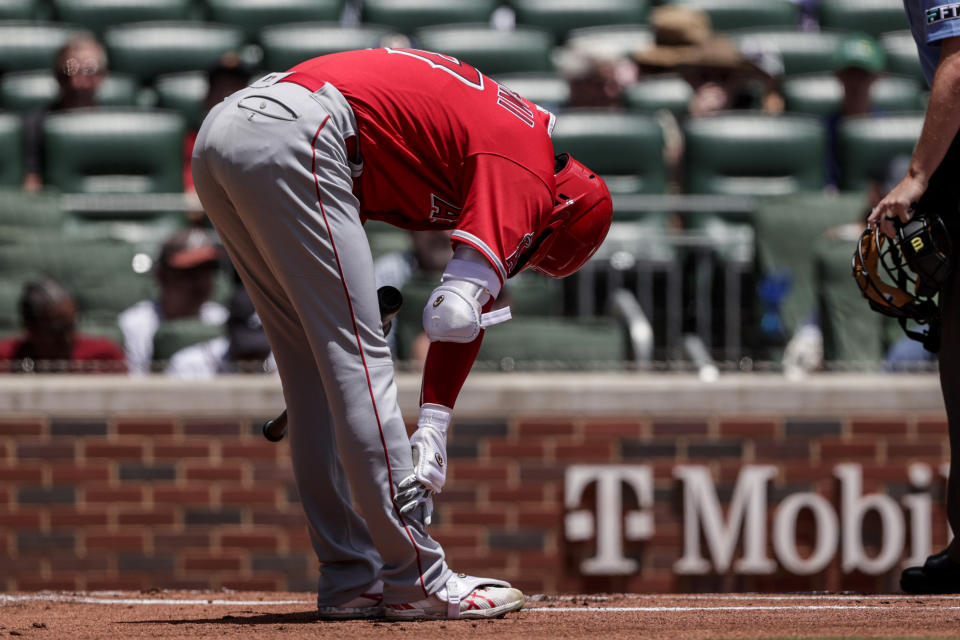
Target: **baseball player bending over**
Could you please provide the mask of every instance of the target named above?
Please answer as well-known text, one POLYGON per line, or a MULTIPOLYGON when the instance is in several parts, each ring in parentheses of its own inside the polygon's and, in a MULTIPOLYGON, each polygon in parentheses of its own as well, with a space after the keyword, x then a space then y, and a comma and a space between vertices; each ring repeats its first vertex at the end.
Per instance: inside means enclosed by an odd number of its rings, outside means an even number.
POLYGON ((446 565, 442 548, 427 532, 432 494, 442 491, 446 473, 446 435, 455 401, 478 352, 484 328, 509 318, 509 310, 489 312, 506 279, 528 267, 552 277, 565 277, 580 268, 602 243, 613 217, 610 195, 603 181, 568 155, 555 156, 550 137, 555 117, 453 57, 412 49, 377 49, 336 54, 309 60, 284 73, 270 74, 217 104, 202 125, 193 154, 193 174, 197 192, 255 304, 276 358, 289 417, 290 444, 297 485, 321 568, 317 601, 321 616, 332 618, 480 618, 500 616, 523 607, 524 595, 504 581, 456 574, 446 565), (408 441, 397 400, 392 360, 381 329, 371 254, 363 228, 365 219, 381 220, 406 229, 453 229, 454 254, 423 312, 424 328, 431 341, 424 369, 418 429, 408 441))

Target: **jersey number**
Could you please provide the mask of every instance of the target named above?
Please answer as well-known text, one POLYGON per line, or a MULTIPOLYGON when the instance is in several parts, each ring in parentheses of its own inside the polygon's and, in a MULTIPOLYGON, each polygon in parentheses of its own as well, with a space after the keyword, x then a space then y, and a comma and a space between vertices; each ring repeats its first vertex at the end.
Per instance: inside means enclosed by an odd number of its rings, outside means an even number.
POLYGON ((413 49, 398 49, 386 48, 387 53, 404 55, 424 61, 432 67, 450 74, 465 84, 479 90, 484 90, 484 77, 476 69, 454 57, 431 52, 413 49))

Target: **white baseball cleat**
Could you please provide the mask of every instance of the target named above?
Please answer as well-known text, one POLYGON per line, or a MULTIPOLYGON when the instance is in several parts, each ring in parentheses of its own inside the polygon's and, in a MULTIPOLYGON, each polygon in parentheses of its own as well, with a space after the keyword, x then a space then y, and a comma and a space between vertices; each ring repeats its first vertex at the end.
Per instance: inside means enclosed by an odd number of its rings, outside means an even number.
POLYGON ((380 618, 384 616, 383 595, 383 582, 379 580, 365 592, 357 596, 349 601, 338 606, 317 606, 320 619, 335 620, 344 620, 380 618))
POLYGON ((525 603, 525 598, 521 591, 510 587, 509 583, 499 580, 457 574, 451 577, 446 586, 427 598, 411 603, 389 604, 384 607, 387 619, 399 620, 422 619, 477 619, 502 617, 507 613, 521 609, 525 603))

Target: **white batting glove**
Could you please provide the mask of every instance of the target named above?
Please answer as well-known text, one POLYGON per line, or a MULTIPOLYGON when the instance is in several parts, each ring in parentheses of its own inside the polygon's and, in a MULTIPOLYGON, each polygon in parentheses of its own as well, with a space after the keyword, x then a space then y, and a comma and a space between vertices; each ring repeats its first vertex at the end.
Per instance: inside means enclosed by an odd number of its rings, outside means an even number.
POLYGON ((394 499, 399 509, 401 515, 411 515, 420 505, 424 506, 423 521, 425 526, 430 525, 433 508, 433 494, 441 492, 446 479, 446 435, 452 416, 452 409, 438 404, 427 403, 421 406, 418 421, 418 430, 410 437, 414 472, 402 480, 398 486, 398 492, 394 499))
POLYGON ((446 451, 446 435, 452 416, 452 410, 442 405, 427 403, 421 406, 418 421, 418 429, 410 438, 412 450, 414 475, 419 483, 435 493, 440 493, 445 483, 447 466, 446 451))

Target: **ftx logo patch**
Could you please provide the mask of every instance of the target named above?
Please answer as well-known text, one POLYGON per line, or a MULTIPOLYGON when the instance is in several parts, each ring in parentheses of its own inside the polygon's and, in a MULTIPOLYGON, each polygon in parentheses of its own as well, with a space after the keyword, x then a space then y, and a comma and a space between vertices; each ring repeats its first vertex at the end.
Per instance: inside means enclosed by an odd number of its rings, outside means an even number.
POLYGON ((926 12, 926 21, 928 25, 949 20, 960 18, 960 3, 952 3, 929 9, 926 12))

